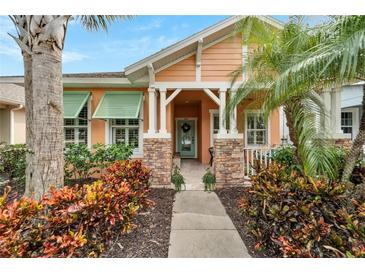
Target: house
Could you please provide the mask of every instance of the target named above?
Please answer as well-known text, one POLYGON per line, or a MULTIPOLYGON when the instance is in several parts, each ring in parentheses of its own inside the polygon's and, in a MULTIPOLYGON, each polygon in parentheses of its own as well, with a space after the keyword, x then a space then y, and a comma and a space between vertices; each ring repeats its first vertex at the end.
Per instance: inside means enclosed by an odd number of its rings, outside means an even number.
MULTIPOLYGON (((273 111, 266 122, 260 108, 264 93, 259 93, 246 99, 226 118, 225 107, 230 97, 235 94, 235 87, 247 78, 244 70, 237 83, 233 86, 231 73, 243 65, 254 45, 244 43, 241 34, 234 33, 235 25, 242 17, 232 16, 133 64, 127 66, 123 72, 64 74, 63 78, 64 88, 64 131, 66 143, 86 143, 89 147, 98 143, 126 143, 134 147, 133 157, 142 159, 145 165, 153 169, 152 184, 162 186, 169 186, 171 174, 173 157, 177 155, 182 158, 194 158, 204 165, 209 163, 211 156, 209 148, 214 147, 214 172, 218 184, 232 185, 244 181, 244 167, 248 165, 248 158, 243 157, 249 152, 253 155, 254 150, 275 147, 281 143, 283 136, 283 125, 280 119, 280 109, 273 111)), ((23 77, 0 77, 0 84, 23 85, 23 77)), ((281 23, 271 17, 261 16, 260 19, 277 28, 282 27, 281 23)), ((24 136, 23 132, 15 134, 24 136)))
POLYGON ((18 85, 12 84, 1 84, 0 87, 0 143, 8 143, 12 144, 21 143, 25 143, 25 125, 24 92, 24 88, 18 85))
POLYGON ((342 87, 341 94, 341 128, 343 132, 351 135, 351 139, 354 140, 357 135, 359 131, 359 123, 361 119, 362 113, 363 87, 365 84, 365 82, 359 82, 350 85, 346 85, 342 87))

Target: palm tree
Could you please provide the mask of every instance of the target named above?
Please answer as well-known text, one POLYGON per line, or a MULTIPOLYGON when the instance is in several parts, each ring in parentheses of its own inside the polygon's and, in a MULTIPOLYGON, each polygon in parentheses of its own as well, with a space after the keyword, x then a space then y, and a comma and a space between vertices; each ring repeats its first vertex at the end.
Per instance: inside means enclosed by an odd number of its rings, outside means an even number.
POLYGON ((10 34, 18 44, 22 52, 24 64, 24 78, 26 113, 26 139, 27 147, 33 152, 27 156, 26 183, 26 195, 34 194, 37 199, 48 190, 52 184, 57 187, 63 186, 64 168, 63 151, 64 147, 63 124, 63 94, 62 71, 62 55, 68 24, 72 20, 77 20, 88 30, 97 30, 102 29, 107 30, 108 24, 120 19, 124 20, 125 16, 101 16, 37 15, 31 16, 19 15, 9 16, 18 31, 16 36, 10 34))
MULTIPOLYGON (((303 89, 292 91, 292 86, 300 86, 308 88, 315 88, 319 89, 342 85, 344 83, 350 83, 361 80, 365 80, 365 16, 332 16, 328 22, 316 28, 309 30, 312 34, 316 36, 318 44, 309 51, 303 52, 298 60, 290 66, 276 79, 275 86, 275 91, 272 97, 272 105, 276 105, 282 100, 288 100, 303 93, 303 89)), ((341 180, 347 183, 361 153, 365 140, 365 86, 364 84, 363 92, 362 111, 359 132, 354 141, 346 160, 341 180)))
MULTIPOLYGON (((299 94, 290 98, 290 100, 282 100, 274 105, 271 102, 271 95, 275 90, 275 82, 276 78, 297 60, 299 53, 306 51, 315 45, 316 39, 311 35, 303 31, 302 17, 292 17, 282 30, 275 30, 260 20, 256 17, 246 17, 239 24, 238 31, 243 33, 246 38, 246 43, 253 43, 259 46, 249 57, 248 64, 245 69, 249 76, 247 81, 240 85, 237 91, 237 95, 231 99, 228 109, 229 111, 240 102, 251 94, 255 94, 259 90, 265 91, 265 96, 263 108, 267 117, 272 110, 279 106, 284 106, 284 112, 286 116, 290 139, 293 143, 295 160, 297 165, 302 168, 302 173, 309 176, 322 175, 332 178, 336 177, 337 173, 337 169, 333 151, 329 149, 324 138, 324 132, 317 131, 317 121, 316 117, 319 113, 324 114, 324 110, 318 93, 313 90, 306 90, 304 94, 299 94)), ((233 82, 235 82, 237 78, 242 72, 242 70, 236 70, 233 82)), ((301 86, 295 86, 294 89, 301 89, 301 86)))

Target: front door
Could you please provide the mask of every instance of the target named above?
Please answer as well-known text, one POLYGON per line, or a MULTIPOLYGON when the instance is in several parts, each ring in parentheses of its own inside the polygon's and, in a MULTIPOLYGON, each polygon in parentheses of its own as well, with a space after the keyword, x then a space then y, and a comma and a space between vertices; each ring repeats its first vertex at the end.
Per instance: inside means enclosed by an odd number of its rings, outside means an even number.
POLYGON ((178 119, 177 122, 176 134, 177 138, 176 143, 177 148, 177 152, 179 152, 181 158, 196 158, 196 120, 192 119, 178 119))

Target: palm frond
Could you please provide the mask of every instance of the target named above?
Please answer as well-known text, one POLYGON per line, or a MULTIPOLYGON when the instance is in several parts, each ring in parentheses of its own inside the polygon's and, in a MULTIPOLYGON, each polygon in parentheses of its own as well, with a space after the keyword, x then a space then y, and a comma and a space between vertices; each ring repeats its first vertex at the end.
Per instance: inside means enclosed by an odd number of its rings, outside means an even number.
POLYGON ((124 21, 122 20, 131 19, 135 16, 125 15, 116 16, 112 15, 80 15, 78 16, 74 16, 74 20, 76 20, 80 22, 83 27, 89 31, 97 31, 101 29, 107 31, 109 25, 119 20, 124 21))

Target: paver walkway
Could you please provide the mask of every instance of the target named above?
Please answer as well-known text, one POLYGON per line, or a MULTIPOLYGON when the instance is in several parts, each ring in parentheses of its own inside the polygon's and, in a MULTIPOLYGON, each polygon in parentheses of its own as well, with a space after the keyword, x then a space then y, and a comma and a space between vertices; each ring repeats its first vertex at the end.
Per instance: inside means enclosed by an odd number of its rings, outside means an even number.
MULTIPOLYGON (((231 220, 225 210, 217 195, 213 192, 209 193, 201 190, 189 190, 177 193, 175 199, 173 210, 172 224, 168 257, 175 258, 241 258, 250 257, 244 244, 231 220)), ((192 187, 192 189, 197 189, 196 183, 202 184, 201 179, 195 178, 193 182, 188 177, 186 172, 184 175, 184 169, 182 163, 182 173, 192 187)), ((200 172, 194 171, 195 174, 200 172)))

